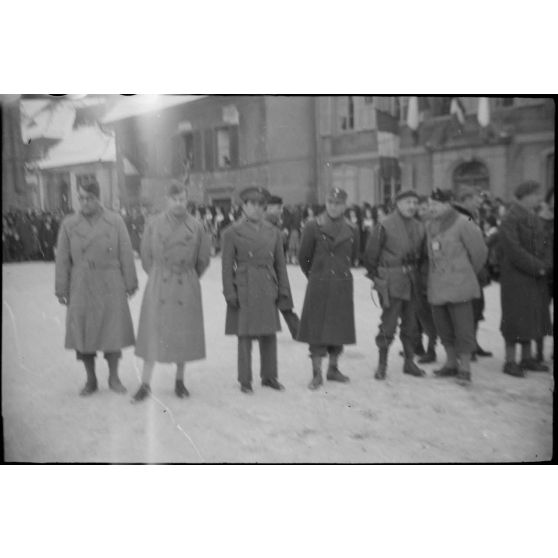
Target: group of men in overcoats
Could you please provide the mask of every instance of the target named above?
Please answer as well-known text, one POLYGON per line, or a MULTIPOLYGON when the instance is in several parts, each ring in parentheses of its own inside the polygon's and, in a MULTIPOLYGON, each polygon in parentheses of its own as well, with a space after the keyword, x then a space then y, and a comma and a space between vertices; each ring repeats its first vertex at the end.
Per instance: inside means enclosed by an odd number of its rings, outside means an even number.
MULTIPOLYGON (((240 194, 244 215, 223 232, 222 280, 226 309, 225 334, 238 336, 237 374, 242 393, 252 393, 252 343, 259 341, 262 385, 280 391, 284 389, 278 378, 277 332, 281 329, 279 311, 283 314, 294 339, 309 345, 311 380, 308 387, 316 391, 323 383, 322 360, 328 358, 326 380, 347 384, 349 378, 338 369, 344 345, 356 343, 352 265, 360 253, 358 229, 345 218, 347 192, 335 187, 327 193, 325 211, 304 226, 298 257, 299 265, 308 281, 300 320, 294 311, 281 228, 276 212, 265 212, 270 200, 280 207, 282 200, 260 187, 246 187, 240 194)), ((382 310, 376 342, 379 358, 374 378, 386 379, 389 349, 399 324, 403 351, 403 373, 422 378, 426 373, 414 363, 421 312, 428 310, 434 339, 437 333, 446 352, 446 363, 433 374, 439 377, 455 377, 463 386, 471 382, 471 358, 476 354, 490 354, 481 349, 475 336, 482 313, 482 274, 488 252, 480 229, 474 218, 474 205, 466 205, 469 192, 456 207, 450 190, 435 190, 429 198, 429 219, 418 216, 419 196, 409 189, 396 195, 395 210, 372 231, 364 251, 364 266, 382 310)), ((127 300, 138 288, 131 243, 122 217, 101 207, 96 183, 79 188, 80 212, 66 218, 60 228, 56 261, 56 294, 62 304, 67 304, 66 348, 74 349, 86 367, 87 381, 81 395, 89 395, 98 389, 94 363, 96 351, 103 350, 109 365, 109 387, 122 394, 125 390, 118 377, 118 362, 123 348, 134 344, 134 333, 127 300)), ((177 366, 176 394, 180 397, 189 395, 183 384, 184 362, 206 357, 199 280, 209 263, 208 242, 194 218, 186 215, 186 189, 179 187, 169 191, 169 209, 149 224, 141 246, 142 263, 150 276, 143 301, 136 353, 145 360, 143 383, 134 399, 139 401, 147 397, 154 362, 175 362, 177 366)), ((542 370, 529 353, 530 340, 549 334, 548 296, 542 295, 541 285, 551 272, 540 226, 532 211, 540 197, 540 185, 527 181, 516 190, 516 202, 502 224, 502 332, 506 342, 505 373, 520 377, 524 370, 542 370), (519 342, 523 350, 521 364, 515 364, 515 346, 519 342)))

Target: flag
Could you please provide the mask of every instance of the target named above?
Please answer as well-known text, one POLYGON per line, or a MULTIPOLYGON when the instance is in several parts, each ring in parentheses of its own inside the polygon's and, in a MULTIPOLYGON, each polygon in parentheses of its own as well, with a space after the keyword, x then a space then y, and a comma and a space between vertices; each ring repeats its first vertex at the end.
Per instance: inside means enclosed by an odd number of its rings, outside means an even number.
POLYGON ((490 123, 490 112, 489 101, 488 97, 479 97, 478 109, 477 116, 478 121, 482 128, 486 128, 490 123))
POLYGON ((399 148, 400 144, 399 131, 399 116, 397 108, 392 97, 374 97, 374 103, 376 110, 376 120, 378 151, 380 159, 380 172, 382 177, 385 182, 389 182, 393 179, 399 180, 400 176, 399 157, 399 148))
POLYGON ((415 144, 418 144, 419 140, 419 129, 424 119, 425 112, 429 109, 429 103, 426 97, 411 96, 409 100, 407 116, 407 124, 411 131, 415 144))

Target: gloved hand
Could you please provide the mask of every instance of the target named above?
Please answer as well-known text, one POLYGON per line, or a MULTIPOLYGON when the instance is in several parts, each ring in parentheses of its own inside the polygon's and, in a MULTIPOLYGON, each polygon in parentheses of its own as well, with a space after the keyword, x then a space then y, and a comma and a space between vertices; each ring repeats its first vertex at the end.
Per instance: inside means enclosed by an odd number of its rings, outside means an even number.
POLYGON ((238 309, 239 307, 239 302, 238 297, 231 297, 227 299, 226 298, 227 305, 231 307, 233 309, 238 309))
POLYGON ((282 311, 285 310, 289 310, 293 308, 292 302, 289 296, 285 295, 280 295, 277 300, 276 303, 278 309, 282 311))
POLYGON ((127 290, 127 294, 128 298, 131 298, 137 292, 137 288, 132 288, 134 289, 127 290))
POLYGON ((69 302, 68 297, 64 296, 59 296, 57 297, 60 304, 64 305, 68 305, 69 302))

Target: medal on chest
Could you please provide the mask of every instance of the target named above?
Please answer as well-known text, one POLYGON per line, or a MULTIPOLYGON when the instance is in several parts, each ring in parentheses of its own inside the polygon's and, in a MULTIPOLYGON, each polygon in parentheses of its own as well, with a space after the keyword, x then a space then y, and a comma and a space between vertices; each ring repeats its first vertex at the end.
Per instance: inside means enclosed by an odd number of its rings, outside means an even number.
POLYGON ((435 252, 439 251, 441 249, 441 245, 439 241, 438 240, 434 240, 431 244, 432 250, 435 252))

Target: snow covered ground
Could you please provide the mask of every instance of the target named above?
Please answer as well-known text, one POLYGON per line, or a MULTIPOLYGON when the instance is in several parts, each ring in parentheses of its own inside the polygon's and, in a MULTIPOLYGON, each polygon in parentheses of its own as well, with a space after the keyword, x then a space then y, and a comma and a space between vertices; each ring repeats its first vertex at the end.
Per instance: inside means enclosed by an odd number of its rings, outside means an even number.
MULTIPOLYGON (((478 336, 482 346, 496 355, 473 364, 473 386, 463 389, 452 380, 432 378, 433 365, 425 365, 429 377, 420 379, 403 375, 399 340, 391 348, 387 382, 377 382, 372 378, 378 355, 373 340, 377 330, 380 312, 370 299, 369 284, 360 269, 355 271, 355 300, 358 344, 347 348, 340 361, 340 369, 352 379, 349 385, 327 383, 321 391, 311 392, 305 387, 311 377, 307 346, 292 341, 285 326, 278 338, 279 376, 287 391, 279 393, 258 384, 259 354, 254 345, 254 396, 241 394, 236 381, 236 338, 224 336, 225 305, 221 292, 220 259, 215 257, 202 281, 206 335, 207 359, 186 366, 186 383, 192 397, 180 401, 173 395, 174 371, 171 365, 157 365, 153 386, 154 397, 139 405, 130 405, 130 396, 138 386, 141 363, 128 348, 121 362, 121 377, 130 394, 119 396, 107 390, 107 366, 103 358, 96 359, 100 391, 90 398, 78 397, 85 375, 73 352, 63 349, 65 310, 53 296, 54 264, 41 262, 3 265, 2 320, 2 404, 5 460, 11 462, 165 462, 200 463, 204 462, 293 463, 495 462, 548 460, 552 456, 553 373, 530 373, 524 380, 502 375, 503 344, 499 330, 499 284, 486 288, 487 310, 478 336)), ((306 280, 297 267, 288 267, 297 312, 301 310, 306 280)), ((136 328, 146 275, 137 261, 141 289, 130 302, 136 328)), ((551 340, 547 338, 546 359, 552 354, 551 340)), ((439 364, 444 352, 439 349, 439 364)))

